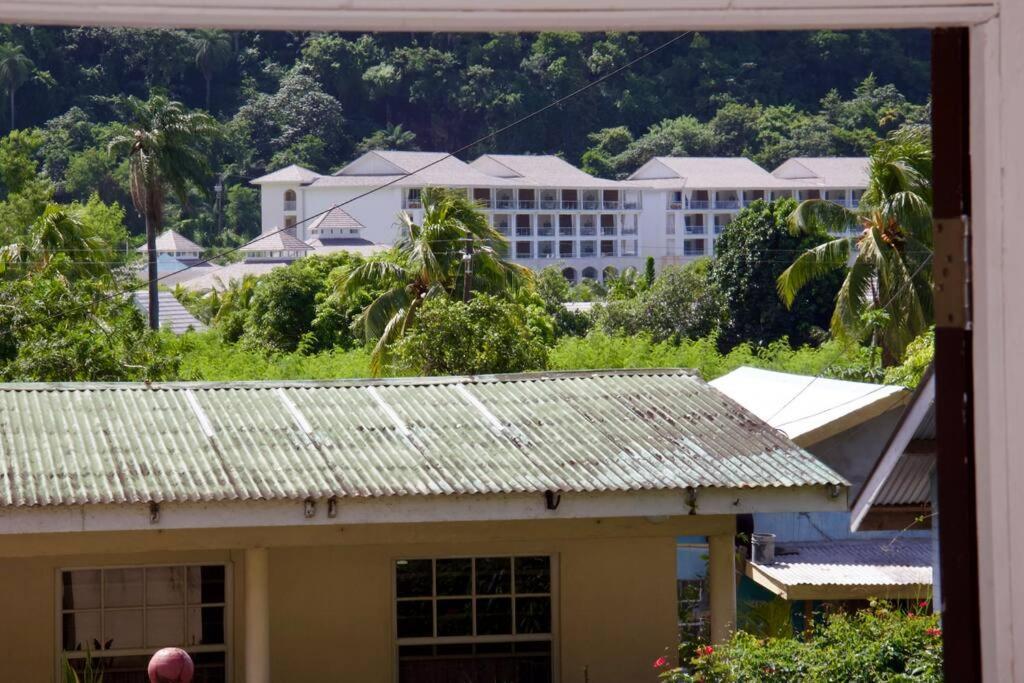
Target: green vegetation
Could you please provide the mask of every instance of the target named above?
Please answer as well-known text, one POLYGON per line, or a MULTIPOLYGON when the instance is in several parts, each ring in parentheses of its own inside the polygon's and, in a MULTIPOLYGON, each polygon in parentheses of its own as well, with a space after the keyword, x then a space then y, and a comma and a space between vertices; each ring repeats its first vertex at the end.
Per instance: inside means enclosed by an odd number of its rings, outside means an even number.
POLYGON ((846 681, 852 683, 900 682, 939 683, 942 679, 942 636, 937 615, 927 613, 925 605, 906 612, 877 602, 869 608, 852 614, 839 612, 828 614, 809 637, 759 637, 743 631, 737 632, 730 641, 720 646, 698 645, 683 653, 684 667, 665 671, 660 678, 671 683, 738 683, 749 681, 769 683, 846 681))
POLYGON ((791 223, 795 235, 821 235, 828 231, 847 234, 805 250, 778 278, 778 292, 788 306, 792 306, 798 292, 813 281, 846 273, 836 301, 830 327, 834 335, 860 340, 870 339, 872 346, 881 346, 884 365, 891 365, 901 356, 908 343, 933 324, 931 259, 932 253, 932 160, 929 129, 916 126, 900 129, 876 146, 871 156, 868 186, 856 211, 822 200, 804 200, 792 214, 791 223))

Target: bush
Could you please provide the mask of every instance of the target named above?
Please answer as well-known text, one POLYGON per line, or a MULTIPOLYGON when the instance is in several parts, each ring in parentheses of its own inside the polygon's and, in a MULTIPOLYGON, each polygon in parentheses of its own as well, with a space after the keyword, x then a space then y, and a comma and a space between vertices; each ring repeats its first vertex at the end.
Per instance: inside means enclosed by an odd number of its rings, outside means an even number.
POLYGON ((839 681, 854 683, 896 682, 907 683, 914 681, 925 683, 942 681, 942 639, 937 616, 919 612, 906 613, 881 604, 873 604, 871 608, 853 614, 831 613, 809 638, 759 638, 740 630, 730 641, 718 647, 698 646, 683 668, 663 673, 663 680, 679 683, 735 683, 757 680, 766 683, 801 681, 811 683, 839 681))
POLYGON ((437 297, 424 303, 412 327, 396 345, 394 369, 401 373, 438 375, 505 373, 544 369, 547 364, 547 350, 536 324, 532 324, 527 307, 488 295, 478 294, 468 303, 437 297))
POLYGON ((815 342, 824 337, 834 309, 835 299, 844 277, 842 270, 827 274, 804 287, 791 308, 787 309, 778 296, 776 283, 779 276, 802 252, 830 239, 827 235, 790 235, 788 220, 797 203, 792 198, 768 203, 760 201, 745 209, 724 229, 716 244, 716 257, 711 269, 711 278, 721 295, 725 310, 719 341, 724 351, 746 340, 759 346, 786 336, 795 346, 815 342))

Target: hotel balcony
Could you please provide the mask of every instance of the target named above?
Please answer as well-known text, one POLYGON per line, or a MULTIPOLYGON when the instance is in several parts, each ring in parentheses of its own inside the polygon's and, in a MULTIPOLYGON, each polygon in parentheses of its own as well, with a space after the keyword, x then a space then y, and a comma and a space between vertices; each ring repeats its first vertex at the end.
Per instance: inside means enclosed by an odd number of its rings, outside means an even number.
POLYGON ((713 209, 720 209, 731 210, 740 208, 740 202, 737 200, 715 200, 713 209))
POLYGON ((700 210, 709 208, 709 200, 686 200, 686 208, 690 210, 700 210))
POLYGON ((671 199, 668 203, 668 210, 682 210, 684 207, 684 203, 681 201, 671 201, 671 199))
POLYGON ((519 200, 518 205, 519 210, 535 210, 537 207, 537 200, 519 200))
POLYGON ((562 210, 568 210, 573 211, 578 210, 579 206, 579 202, 572 200, 563 200, 561 203, 562 210))
POLYGON ((602 203, 603 209, 608 210, 617 210, 622 208, 622 202, 618 201, 603 201, 602 203))

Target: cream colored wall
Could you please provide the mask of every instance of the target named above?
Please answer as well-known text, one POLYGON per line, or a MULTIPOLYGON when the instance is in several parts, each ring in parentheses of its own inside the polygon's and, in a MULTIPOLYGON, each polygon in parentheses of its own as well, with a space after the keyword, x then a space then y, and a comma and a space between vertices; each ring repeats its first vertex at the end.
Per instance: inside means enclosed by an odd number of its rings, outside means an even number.
POLYGON ((237 671, 241 664, 242 630, 238 628, 244 615, 241 609, 244 572, 239 552, 223 551, 205 551, 85 554, 66 556, 57 555, 0 559, 0 660, 4 663, 0 673, 1 681, 33 683, 53 680, 57 671, 58 639, 56 580, 58 571, 64 568, 84 567, 204 563, 224 563, 230 567, 233 600, 236 607, 233 620, 228 626, 232 649, 232 667, 237 671))
POLYGON ((395 667, 392 632, 392 562, 400 557, 540 553, 558 556, 557 647, 561 683, 584 683, 584 667, 591 683, 656 680, 651 663, 675 642, 675 538, 679 535, 723 533, 731 528, 731 516, 692 516, 650 521, 643 519, 567 520, 515 522, 339 526, 0 536, 0 661, 5 662, 0 681, 52 681, 57 653, 55 576, 62 567, 204 562, 230 563, 234 597, 230 631, 234 682, 244 681, 243 650, 244 550, 247 546, 270 548, 271 655, 274 680, 290 683, 340 681, 393 683, 395 667))

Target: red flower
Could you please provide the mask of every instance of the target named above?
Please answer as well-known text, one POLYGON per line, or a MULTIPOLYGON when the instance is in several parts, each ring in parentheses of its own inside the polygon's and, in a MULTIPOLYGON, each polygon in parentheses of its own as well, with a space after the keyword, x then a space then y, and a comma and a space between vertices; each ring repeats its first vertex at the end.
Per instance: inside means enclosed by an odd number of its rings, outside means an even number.
POLYGON ((921 601, 918 603, 918 607, 923 609, 928 607, 928 602, 926 601, 921 601))
POLYGON ((714 651, 713 647, 709 645, 705 646, 697 646, 696 653, 698 657, 712 654, 714 651))
POLYGON ((668 665, 668 661, 666 657, 662 656, 655 660, 653 664, 653 668, 660 668, 668 665))
POLYGON ((942 633, 941 628, 929 628, 925 630, 927 634, 934 637, 941 637, 942 633))

